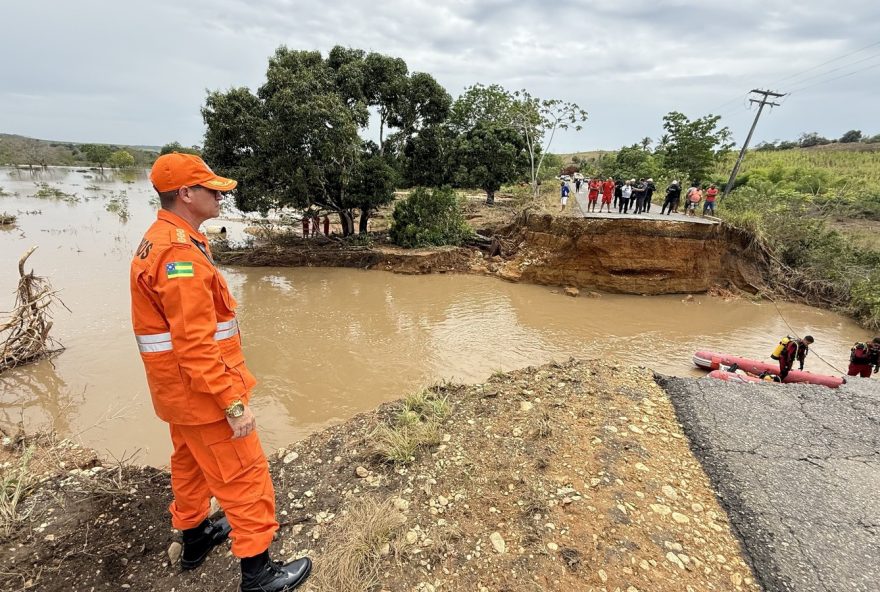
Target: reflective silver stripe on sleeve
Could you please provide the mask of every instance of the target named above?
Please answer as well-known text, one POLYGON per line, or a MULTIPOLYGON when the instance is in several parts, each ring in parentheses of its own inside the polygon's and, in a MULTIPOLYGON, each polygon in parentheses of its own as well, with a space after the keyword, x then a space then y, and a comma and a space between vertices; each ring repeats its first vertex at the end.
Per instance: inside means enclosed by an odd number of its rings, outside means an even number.
POLYGON ((168 351, 173 349, 170 333, 161 333, 163 334, 143 335, 135 335, 139 350, 142 353, 168 351))
POLYGON ((236 319, 233 319, 229 321, 220 323, 217 324, 217 331, 214 336, 214 340, 218 341, 232 337, 239 333, 238 325, 236 319))
MULTIPOLYGON (((139 350, 142 353, 169 351, 173 350, 170 331, 166 333, 146 335, 135 335, 139 350)), ((238 324, 236 318, 229 321, 218 323, 216 327, 216 331, 214 335, 214 340, 218 341, 230 338, 238 334, 239 332, 238 324)))

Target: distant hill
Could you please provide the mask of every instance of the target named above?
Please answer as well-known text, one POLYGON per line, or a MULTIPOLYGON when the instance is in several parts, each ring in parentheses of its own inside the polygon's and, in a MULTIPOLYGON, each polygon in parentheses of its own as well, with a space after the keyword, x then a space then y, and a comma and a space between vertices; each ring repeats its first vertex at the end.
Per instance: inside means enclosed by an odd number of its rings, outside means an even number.
POLYGON ((616 150, 593 150, 591 151, 584 151, 572 153, 563 153, 556 155, 563 159, 563 164, 569 164, 573 163, 594 161, 605 154, 613 154, 617 152, 616 150))
MULTIPOLYGON (((58 166, 85 166, 90 164, 82 150, 83 143, 36 139, 18 135, 0 133, 0 165, 30 165, 37 166, 41 165, 58 166)), ((153 146, 135 146, 107 144, 113 151, 120 150, 126 150, 135 158, 135 166, 144 167, 150 166, 158 155, 160 148, 153 146)))

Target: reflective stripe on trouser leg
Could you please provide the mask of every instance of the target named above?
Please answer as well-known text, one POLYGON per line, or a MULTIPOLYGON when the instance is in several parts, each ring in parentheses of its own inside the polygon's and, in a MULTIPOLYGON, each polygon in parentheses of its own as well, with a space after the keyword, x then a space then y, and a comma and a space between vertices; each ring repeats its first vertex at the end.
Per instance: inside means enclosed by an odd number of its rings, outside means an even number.
POLYGON ((268 548, 278 527, 275 517, 275 506, 274 491, 266 460, 256 431, 243 438, 231 440, 232 431, 226 419, 211 424, 186 426, 180 425, 174 427, 183 435, 202 471, 212 494, 216 497, 231 525, 232 553, 238 557, 250 557, 261 553, 268 548))
POLYGON ((206 480, 183 435, 175 425, 169 425, 174 449, 171 456, 171 485, 174 498, 169 507, 172 517, 172 526, 179 530, 197 527, 208 516, 210 509, 210 498, 211 494, 206 480))

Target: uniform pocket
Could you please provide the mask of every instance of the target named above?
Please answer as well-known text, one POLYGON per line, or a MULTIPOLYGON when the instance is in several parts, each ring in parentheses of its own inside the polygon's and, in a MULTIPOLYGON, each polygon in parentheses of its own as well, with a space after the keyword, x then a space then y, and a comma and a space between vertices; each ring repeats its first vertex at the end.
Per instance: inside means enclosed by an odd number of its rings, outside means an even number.
POLYGON ((257 381, 250 371, 246 368, 243 352, 240 344, 236 337, 218 342, 221 355, 228 372, 239 380, 240 380, 245 391, 250 391, 255 386, 257 381))
POLYGON ((186 388, 175 353, 171 351, 142 353, 141 356, 145 366, 147 379, 151 394, 156 404, 164 408, 182 409, 186 407, 186 388))
POLYGON ((233 431, 226 420, 205 427, 203 434, 204 444, 208 447, 215 459, 221 478, 224 483, 232 482, 259 462, 265 462, 265 458, 256 430, 243 438, 231 439, 233 431))

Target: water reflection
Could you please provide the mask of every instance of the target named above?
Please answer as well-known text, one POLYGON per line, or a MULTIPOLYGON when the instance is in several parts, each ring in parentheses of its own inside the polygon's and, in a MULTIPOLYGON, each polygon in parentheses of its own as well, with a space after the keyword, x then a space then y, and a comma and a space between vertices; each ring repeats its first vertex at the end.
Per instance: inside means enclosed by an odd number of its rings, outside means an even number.
POLYGON ((84 391, 74 392, 58 373, 49 360, 44 360, 32 365, 41 367, 38 372, 23 372, 24 367, 10 370, 0 375, 0 423, 7 426, 20 424, 33 428, 43 428, 54 429, 63 434, 71 433, 69 418, 72 413, 84 400, 84 391))

